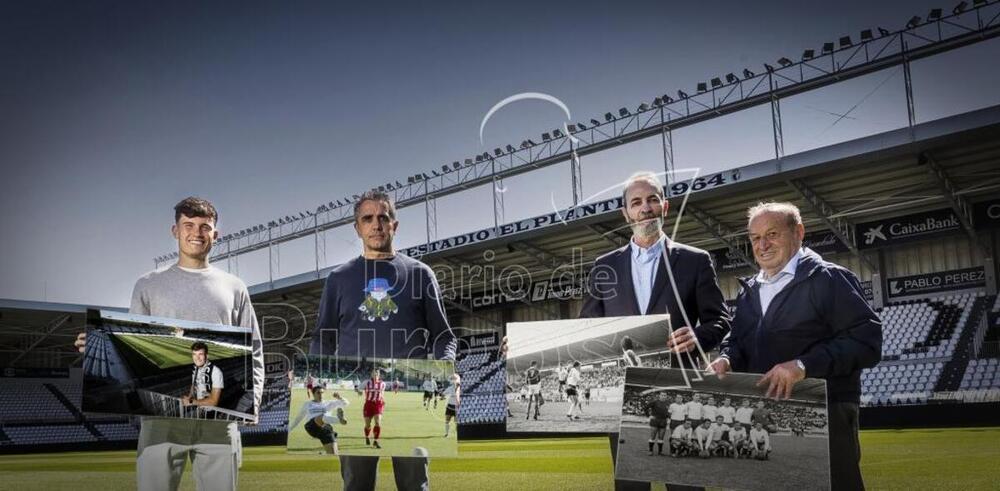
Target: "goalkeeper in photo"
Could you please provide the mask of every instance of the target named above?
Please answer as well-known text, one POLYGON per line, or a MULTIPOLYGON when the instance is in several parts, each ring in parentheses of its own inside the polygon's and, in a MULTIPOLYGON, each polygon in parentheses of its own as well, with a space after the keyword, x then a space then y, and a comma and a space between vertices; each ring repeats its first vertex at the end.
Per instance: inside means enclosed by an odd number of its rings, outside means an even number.
POLYGON ((337 432, 333 430, 333 425, 346 425, 347 421, 344 417, 344 408, 350 403, 337 393, 333 393, 331 401, 323 401, 323 395, 324 389, 320 386, 316 386, 311 389, 312 400, 307 404, 303 406, 296 418, 289 426, 290 428, 298 426, 304 418, 309 417, 304 426, 305 431, 312 437, 319 440, 328 454, 333 455, 338 454, 337 443, 337 432), (335 408, 336 416, 330 414, 335 408))

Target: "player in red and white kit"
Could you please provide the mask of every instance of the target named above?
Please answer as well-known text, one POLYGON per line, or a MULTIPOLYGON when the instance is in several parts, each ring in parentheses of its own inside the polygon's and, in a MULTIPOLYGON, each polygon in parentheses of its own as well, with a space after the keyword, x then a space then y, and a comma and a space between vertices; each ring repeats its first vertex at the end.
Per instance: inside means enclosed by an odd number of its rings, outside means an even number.
POLYGON ((387 384, 381 380, 381 374, 379 369, 374 369, 370 379, 364 383, 364 398, 363 415, 365 423, 364 432, 366 445, 371 445, 375 448, 381 448, 378 442, 381 431, 381 423, 385 400, 384 395, 387 384), (374 419, 374 428, 372 428, 372 422, 374 419))
POLYGON ((308 397, 311 399, 313 396, 313 389, 315 385, 315 380, 311 374, 307 374, 305 387, 306 387, 308 397))

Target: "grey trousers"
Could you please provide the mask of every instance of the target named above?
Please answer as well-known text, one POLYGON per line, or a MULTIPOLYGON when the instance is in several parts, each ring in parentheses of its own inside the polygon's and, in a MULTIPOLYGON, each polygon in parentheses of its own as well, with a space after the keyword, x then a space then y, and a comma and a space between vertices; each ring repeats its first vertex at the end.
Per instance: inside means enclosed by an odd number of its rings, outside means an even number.
MULTIPOLYGON (((379 457, 365 456, 340 456, 341 470, 345 491, 368 491, 375 490, 379 457)), ((425 457, 392 457, 396 486, 399 491, 429 491, 429 459, 425 457)))
POLYGON ((137 483, 139 491, 173 491, 178 489, 187 461, 191 459, 197 490, 236 490, 240 460, 240 442, 236 424, 223 421, 190 420, 166 418, 143 418, 138 443, 137 468, 137 483))

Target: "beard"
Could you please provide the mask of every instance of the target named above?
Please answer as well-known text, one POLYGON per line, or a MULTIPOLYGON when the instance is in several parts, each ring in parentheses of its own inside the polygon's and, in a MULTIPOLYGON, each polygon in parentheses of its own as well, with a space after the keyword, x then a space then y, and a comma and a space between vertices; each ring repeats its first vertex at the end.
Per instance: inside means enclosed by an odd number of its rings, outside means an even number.
POLYGON ((634 235, 638 237, 649 237, 658 236, 661 232, 664 225, 664 221, 662 217, 652 217, 638 220, 631 223, 630 226, 634 235))

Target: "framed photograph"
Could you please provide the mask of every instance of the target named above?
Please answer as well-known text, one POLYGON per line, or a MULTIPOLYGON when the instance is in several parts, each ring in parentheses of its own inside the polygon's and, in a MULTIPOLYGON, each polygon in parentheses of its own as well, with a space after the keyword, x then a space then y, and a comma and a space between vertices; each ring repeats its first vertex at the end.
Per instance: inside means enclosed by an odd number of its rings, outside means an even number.
POLYGON ((625 366, 664 366, 670 360, 665 348, 669 332, 669 315, 636 316, 507 323, 508 351, 506 369, 508 410, 506 425, 507 432, 545 432, 610 433, 618 430, 621 411, 625 366))
POLYGON ((615 473, 617 479, 733 489, 773 490, 830 489, 830 470, 826 383, 821 379, 805 379, 796 384, 791 399, 778 401, 764 397, 766 388, 757 387, 761 374, 730 373, 723 379, 691 370, 642 368, 627 368, 626 373, 619 442, 615 473))
POLYGON ((219 419, 246 423, 256 422, 263 388, 254 384, 250 328, 218 325, 106 311, 90 311, 88 315, 87 340, 83 364, 82 410, 86 412, 156 416, 191 419, 219 419))
POLYGON ((389 359, 298 355, 294 362, 288 432, 287 451, 294 454, 453 457, 457 455, 457 413, 461 403, 461 379, 455 375, 454 362, 422 359, 389 359))

